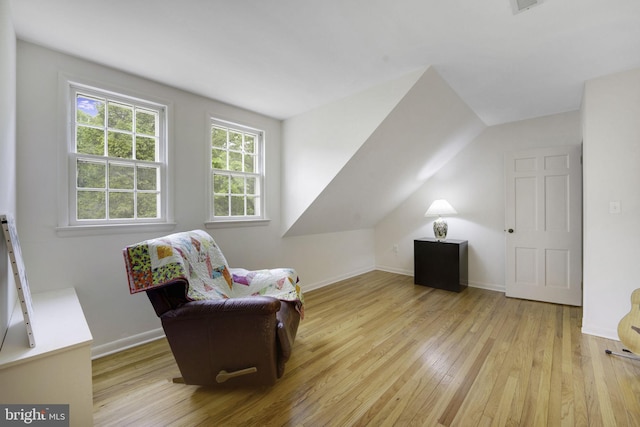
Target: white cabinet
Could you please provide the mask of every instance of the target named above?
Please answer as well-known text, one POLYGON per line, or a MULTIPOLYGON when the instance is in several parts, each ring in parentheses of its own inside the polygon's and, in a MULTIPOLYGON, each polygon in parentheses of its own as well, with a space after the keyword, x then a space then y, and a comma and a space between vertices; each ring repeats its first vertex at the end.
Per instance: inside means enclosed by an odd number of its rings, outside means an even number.
POLYGON ((29 347, 24 323, 19 303, 16 305, 4 343, 0 351, 0 401, 4 404, 69 404, 69 418, 71 426, 93 426, 93 412, 91 347, 92 337, 74 288, 32 294, 33 312, 32 326, 36 344, 34 348, 29 347))

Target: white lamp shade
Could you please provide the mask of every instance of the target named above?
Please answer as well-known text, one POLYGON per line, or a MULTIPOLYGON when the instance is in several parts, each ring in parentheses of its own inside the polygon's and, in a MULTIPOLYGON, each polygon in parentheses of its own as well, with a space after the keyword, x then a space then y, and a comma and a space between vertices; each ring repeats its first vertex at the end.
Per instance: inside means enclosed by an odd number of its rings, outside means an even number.
POLYGON ((431 216, 450 215, 457 214, 457 212, 447 201, 443 199, 439 199, 434 201, 430 206, 426 212, 424 217, 431 216))

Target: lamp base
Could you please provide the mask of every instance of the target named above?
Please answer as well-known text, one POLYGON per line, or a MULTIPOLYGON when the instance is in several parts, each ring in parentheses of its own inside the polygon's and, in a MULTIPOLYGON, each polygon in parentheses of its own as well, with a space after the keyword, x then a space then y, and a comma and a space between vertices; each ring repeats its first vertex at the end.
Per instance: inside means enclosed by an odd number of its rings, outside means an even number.
POLYGON ((448 226, 446 222, 443 218, 439 217, 434 221, 433 225, 434 235, 436 239, 436 240, 441 241, 445 240, 447 235, 448 230, 448 226))

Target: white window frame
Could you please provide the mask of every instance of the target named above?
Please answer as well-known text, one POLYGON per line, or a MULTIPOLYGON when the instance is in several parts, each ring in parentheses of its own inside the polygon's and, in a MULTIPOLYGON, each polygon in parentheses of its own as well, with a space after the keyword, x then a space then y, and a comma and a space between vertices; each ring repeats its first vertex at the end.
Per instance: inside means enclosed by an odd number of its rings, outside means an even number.
POLYGON ((207 136, 207 149, 208 169, 207 184, 208 220, 204 223, 209 228, 244 225, 260 225, 269 221, 266 214, 265 185, 265 131, 252 126, 239 123, 218 118, 213 115, 209 115, 208 119, 207 136), (256 161, 255 165, 257 169, 256 173, 251 173, 232 171, 220 169, 214 169, 212 163, 212 132, 214 126, 224 128, 241 133, 251 134, 256 136, 256 161), (213 178, 215 172, 232 175, 241 176, 249 176, 257 178, 258 182, 256 190, 258 203, 256 203, 255 207, 257 211, 256 215, 214 215, 214 191, 213 178))
MULTIPOLYGON (((60 75, 60 85, 61 97, 64 101, 64 148, 60 154, 60 167, 59 186, 61 198, 58 211, 59 217, 58 233, 73 235, 77 232, 83 234, 88 231, 93 232, 102 230, 117 231, 131 231, 132 227, 143 230, 169 230, 175 227, 172 216, 170 178, 168 124, 170 120, 170 107, 168 103, 145 96, 141 96, 120 88, 114 89, 105 84, 91 82, 60 75), (142 108, 159 112, 158 123, 158 159, 154 162, 144 162, 158 167, 160 176, 158 180, 160 198, 158 218, 108 218, 91 220, 77 219, 77 174, 76 167, 78 158, 92 158, 76 152, 76 97, 78 93, 104 98, 110 101, 120 102, 142 108)), ((95 156, 94 159, 109 160, 123 164, 140 165, 144 163, 133 159, 122 159, 105 156, 95 156)))

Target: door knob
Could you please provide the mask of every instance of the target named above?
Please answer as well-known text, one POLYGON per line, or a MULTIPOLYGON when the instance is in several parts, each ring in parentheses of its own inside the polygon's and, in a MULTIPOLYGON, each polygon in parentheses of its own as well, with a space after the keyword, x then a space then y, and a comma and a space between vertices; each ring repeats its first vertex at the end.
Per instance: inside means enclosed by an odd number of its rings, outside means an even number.
POLYGON ((509 233, 513 233, 515 231, 511 228, 509 228, 508 231, 509 233))

